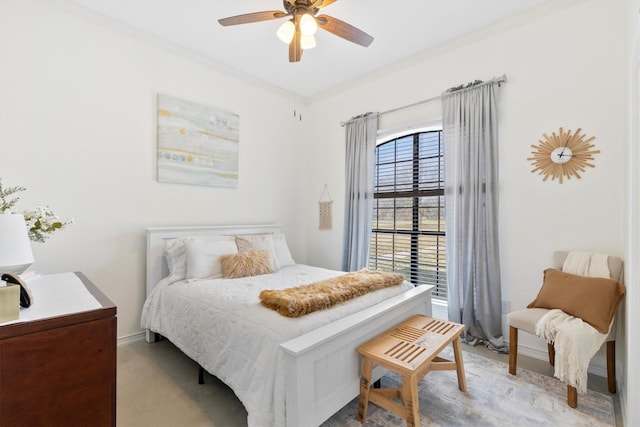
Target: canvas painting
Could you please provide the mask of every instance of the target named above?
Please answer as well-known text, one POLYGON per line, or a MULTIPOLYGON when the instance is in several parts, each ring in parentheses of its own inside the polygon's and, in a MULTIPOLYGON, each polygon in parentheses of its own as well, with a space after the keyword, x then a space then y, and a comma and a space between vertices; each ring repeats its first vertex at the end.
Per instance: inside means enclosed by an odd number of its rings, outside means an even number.
POLYGON ((236 188, 238 181, 239 147, 239 115, 165 95, 159 94, 157 115, 158 131, 157 180, 161 182, 236 188))

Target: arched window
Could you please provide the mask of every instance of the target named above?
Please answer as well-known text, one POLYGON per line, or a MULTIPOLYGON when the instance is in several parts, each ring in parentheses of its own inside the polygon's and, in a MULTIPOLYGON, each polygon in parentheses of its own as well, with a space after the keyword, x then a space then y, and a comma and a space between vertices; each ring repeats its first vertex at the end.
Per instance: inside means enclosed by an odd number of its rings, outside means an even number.
POLYGON ((386 141, 377 146, 375 160, 374 203, 369 268, 384 271, 393 271, 403 273, 413 284, 431 284, 436 286, 433 297, 447 298, 444 185, 444 150, 441 130, 433 130, 409 134, 386 141))

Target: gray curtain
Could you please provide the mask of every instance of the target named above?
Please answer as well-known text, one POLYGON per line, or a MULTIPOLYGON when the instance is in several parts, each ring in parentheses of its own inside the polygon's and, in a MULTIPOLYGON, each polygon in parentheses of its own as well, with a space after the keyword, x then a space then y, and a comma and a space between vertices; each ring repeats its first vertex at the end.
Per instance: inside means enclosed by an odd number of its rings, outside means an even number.
POLYGON ((443 94, 443 123, 445 154, 445 188, 446 210, 448 307, 450 320, 465 325, 465 341, 471 344, 485 343, 495 351, 506 352, 507 348, 502 337, 501 289, 498 238, 498 121, 496 100, 497 82, 475 82, 465 87, 451 89, 443 94))
POLYGON ((373 199, 374 163, 378 117, 378 113, 368 113, 363 116, 351 119, 346 125, 346 176, 345 213, 342 267, 344 271, 355 271, 367 266, 369 257, 373 199))

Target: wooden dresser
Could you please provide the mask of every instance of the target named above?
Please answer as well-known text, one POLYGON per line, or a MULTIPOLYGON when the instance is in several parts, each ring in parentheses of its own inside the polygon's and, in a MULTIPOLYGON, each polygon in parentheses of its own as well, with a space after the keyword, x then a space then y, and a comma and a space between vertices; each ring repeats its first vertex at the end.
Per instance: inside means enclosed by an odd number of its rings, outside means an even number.
POLYGON ((56 305, 56 298, 63 299, 63 293, 56 294, 55 289, 70 277, 92 301, 87 310, 81 306, 56 315, 11 323, 0 324, 0 427, 27 426, 116 426, 116 307, 98 288, 80 272, 63 275, 46 275, 38 277, 38 285, 48 293, 39 295, 33 286, 34 306, 40 305, 45 308, 56 305))

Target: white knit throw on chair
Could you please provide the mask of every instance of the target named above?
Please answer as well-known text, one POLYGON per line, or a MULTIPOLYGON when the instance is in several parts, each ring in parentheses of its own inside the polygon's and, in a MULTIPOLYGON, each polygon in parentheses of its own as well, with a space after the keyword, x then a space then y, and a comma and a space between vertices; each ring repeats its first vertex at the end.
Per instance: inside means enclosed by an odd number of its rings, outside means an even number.
POLYGON ((556 357, 555 356, 554 376, 564 382, 575 387, 581 394, 587 391, 588 370, 589 362, 605 341, 608 335, 599 332, 581 319, 567 314, 559 309, 553 309, 543 316, 536 325, 536 334, 554 344, 556 357))
MULTIPOLYGON (((605 341, 609 334, 603 334, 581 319, 577 318, 557 309, 552 309, 536 323, 536 334, 554 344, 555 352, 554 376, 564 382, 576 388, 579 393, 586 393, 589 362, 605 341)), ((609 278, 608 255, 604 254, 581 252, 569 252, 562 269, 564 272, 592 277, 602 277, 609 278)))

